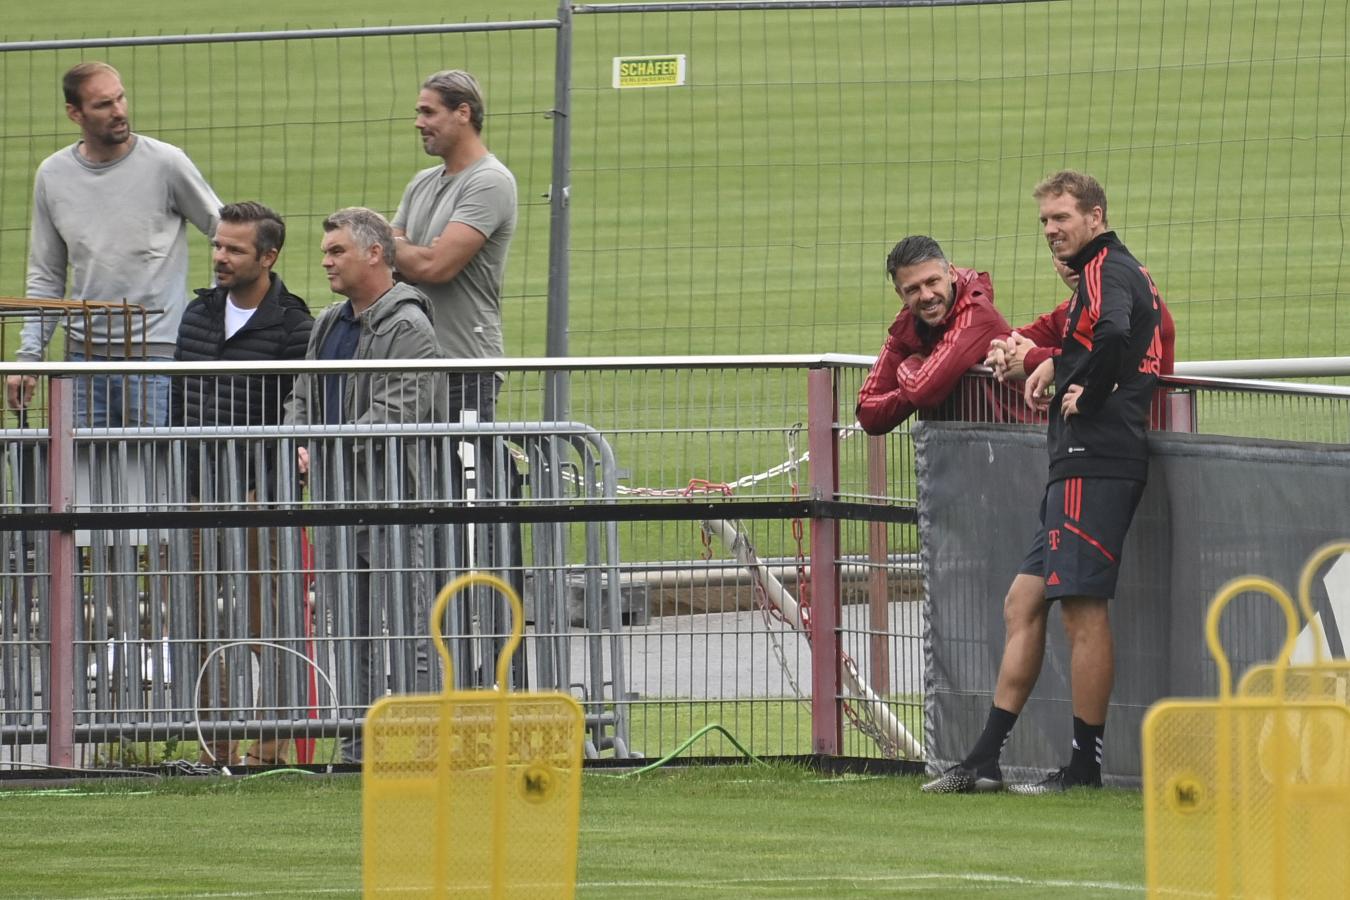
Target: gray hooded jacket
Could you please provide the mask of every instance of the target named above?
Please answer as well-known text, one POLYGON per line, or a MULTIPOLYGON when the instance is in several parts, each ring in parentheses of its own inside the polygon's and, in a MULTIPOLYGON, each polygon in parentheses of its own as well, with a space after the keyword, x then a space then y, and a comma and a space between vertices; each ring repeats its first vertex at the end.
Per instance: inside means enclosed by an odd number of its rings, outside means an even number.
MULTIPOLYGON (((361 331, 354 361, 369 360, 444 358, 435 338, 430 301, 415 287, 400 283, 384 294, 359 318, 361 331)), ((346 377, 342 421, 350 423, 416 423, 437 420, 435 405, 444 392, 434 390, 434 377, 430 374, 366 374, 356 371, 346 377)), ((293 425, 322 423, 323 378, 304 374, 297 376, 291 398, 286 405, 285 424, 293 425)), ((315 321, 305 358, 316 360, 344 305, 336 302, 324 310, 315 321)))
MULTIPOLYGON (((425 525, 360 525, 314 529, 320 615, 332 621, 337 644, 338 693, 342 703, 360 709, 384 692, 386 664, 369 642, 348 640, 378 634, 382 622, 399 635, 422 635, 434 584, 425 560, 428 543, 425 525)), ((325 415, 325 375, 298 374, 285 412, 286 425, 309 425, 335 421, 358 424, 422 424, 445 420, 445 387, 441 373, 362 372, 362 360, 441 358, 426 296, 410 285, 396 284, 359 317, 360 335, 351 368, 344 372, 341 415, 325 415)), ((357 508, 428 500, 435 489, 433 440, 426 438, 349 436, 339 439, 310 436, 310 498, 318 507, 357 508)), ((314 324, 305 358, 316 359, 344 307, 336 303, 323 311, 314 324)), ((412 661, 401 656, 393 664, 395 691, 411 690, 412 661)))

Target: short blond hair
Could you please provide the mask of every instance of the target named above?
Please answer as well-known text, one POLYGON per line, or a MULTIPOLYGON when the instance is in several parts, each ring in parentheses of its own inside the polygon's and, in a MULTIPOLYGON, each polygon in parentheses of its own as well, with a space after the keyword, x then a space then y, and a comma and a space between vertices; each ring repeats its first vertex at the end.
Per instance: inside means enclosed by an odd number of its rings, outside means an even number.
POLYGON ((1059 196, 1067 194, 1075 198, 1079 212, 1086 213, 1095 207, 1101 208, 1103 225, 1107 223, 1107 199, 1103 187, 1093 176, 1074 170, 1061 170, 1048 176, 1039 183, 1033 192, 1033 197, 1038 201, 1048 196, 1059 196))

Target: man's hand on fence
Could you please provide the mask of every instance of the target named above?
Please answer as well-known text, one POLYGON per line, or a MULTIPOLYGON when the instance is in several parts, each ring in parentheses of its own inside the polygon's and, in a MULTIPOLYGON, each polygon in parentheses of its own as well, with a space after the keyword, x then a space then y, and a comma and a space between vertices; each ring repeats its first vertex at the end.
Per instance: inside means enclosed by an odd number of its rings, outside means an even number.
POLYGON ((1035 346, 1034 342, 1015 331, 1006 339, 996 339, 991 342, 985 364, 991 367, 997 380, 1002 382, 1009 378, 1016 379, 1026 378, 1025 361, 1028 350, 1035 346))
POLYGON ((303 475, 308 475, 310 459, 310 455, 306 447, 302 446, 297 448, 297 461, 299 472, 303 475))
POLYGON ((27 375, 8 375, 6 381, 6 394, 8 407, 15 410, 27 408, 31 400, 36 387, 37 380, 35 376, 27 375))

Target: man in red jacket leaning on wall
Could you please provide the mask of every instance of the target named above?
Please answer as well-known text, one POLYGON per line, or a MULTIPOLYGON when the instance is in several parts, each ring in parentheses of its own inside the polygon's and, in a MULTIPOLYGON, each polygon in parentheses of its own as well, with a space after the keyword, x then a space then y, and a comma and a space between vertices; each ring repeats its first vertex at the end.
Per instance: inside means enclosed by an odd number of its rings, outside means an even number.
POLYGON ((993 339, 1010 333, 1009 325, 993 304, 993 289, 988 274, 951 265, 937 242, 929 236, 915 235, 900 240, 887 257, 887 272, 904 304, 892 325, 877 360, 860 390, 855 414, 867 434, 880 435, 890 431, 919 409, 931 410, 944 404, 968 369, 983 361, 993 339))

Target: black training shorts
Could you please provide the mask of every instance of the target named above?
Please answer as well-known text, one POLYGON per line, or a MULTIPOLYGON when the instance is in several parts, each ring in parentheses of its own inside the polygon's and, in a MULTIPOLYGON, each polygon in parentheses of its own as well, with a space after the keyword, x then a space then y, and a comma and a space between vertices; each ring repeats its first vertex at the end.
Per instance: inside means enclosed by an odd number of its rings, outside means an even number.
POLYGON ((1047 600, 1072 597, 1112 598, 1115 593, 1123 544, 1131 521, 1144 490, 1144 482, 1130 479, 1091 478, 1074 477, 1052 482, 1047 486, 1040 510, 1041 528, 1019 572, 1045 578, 1047 600))

